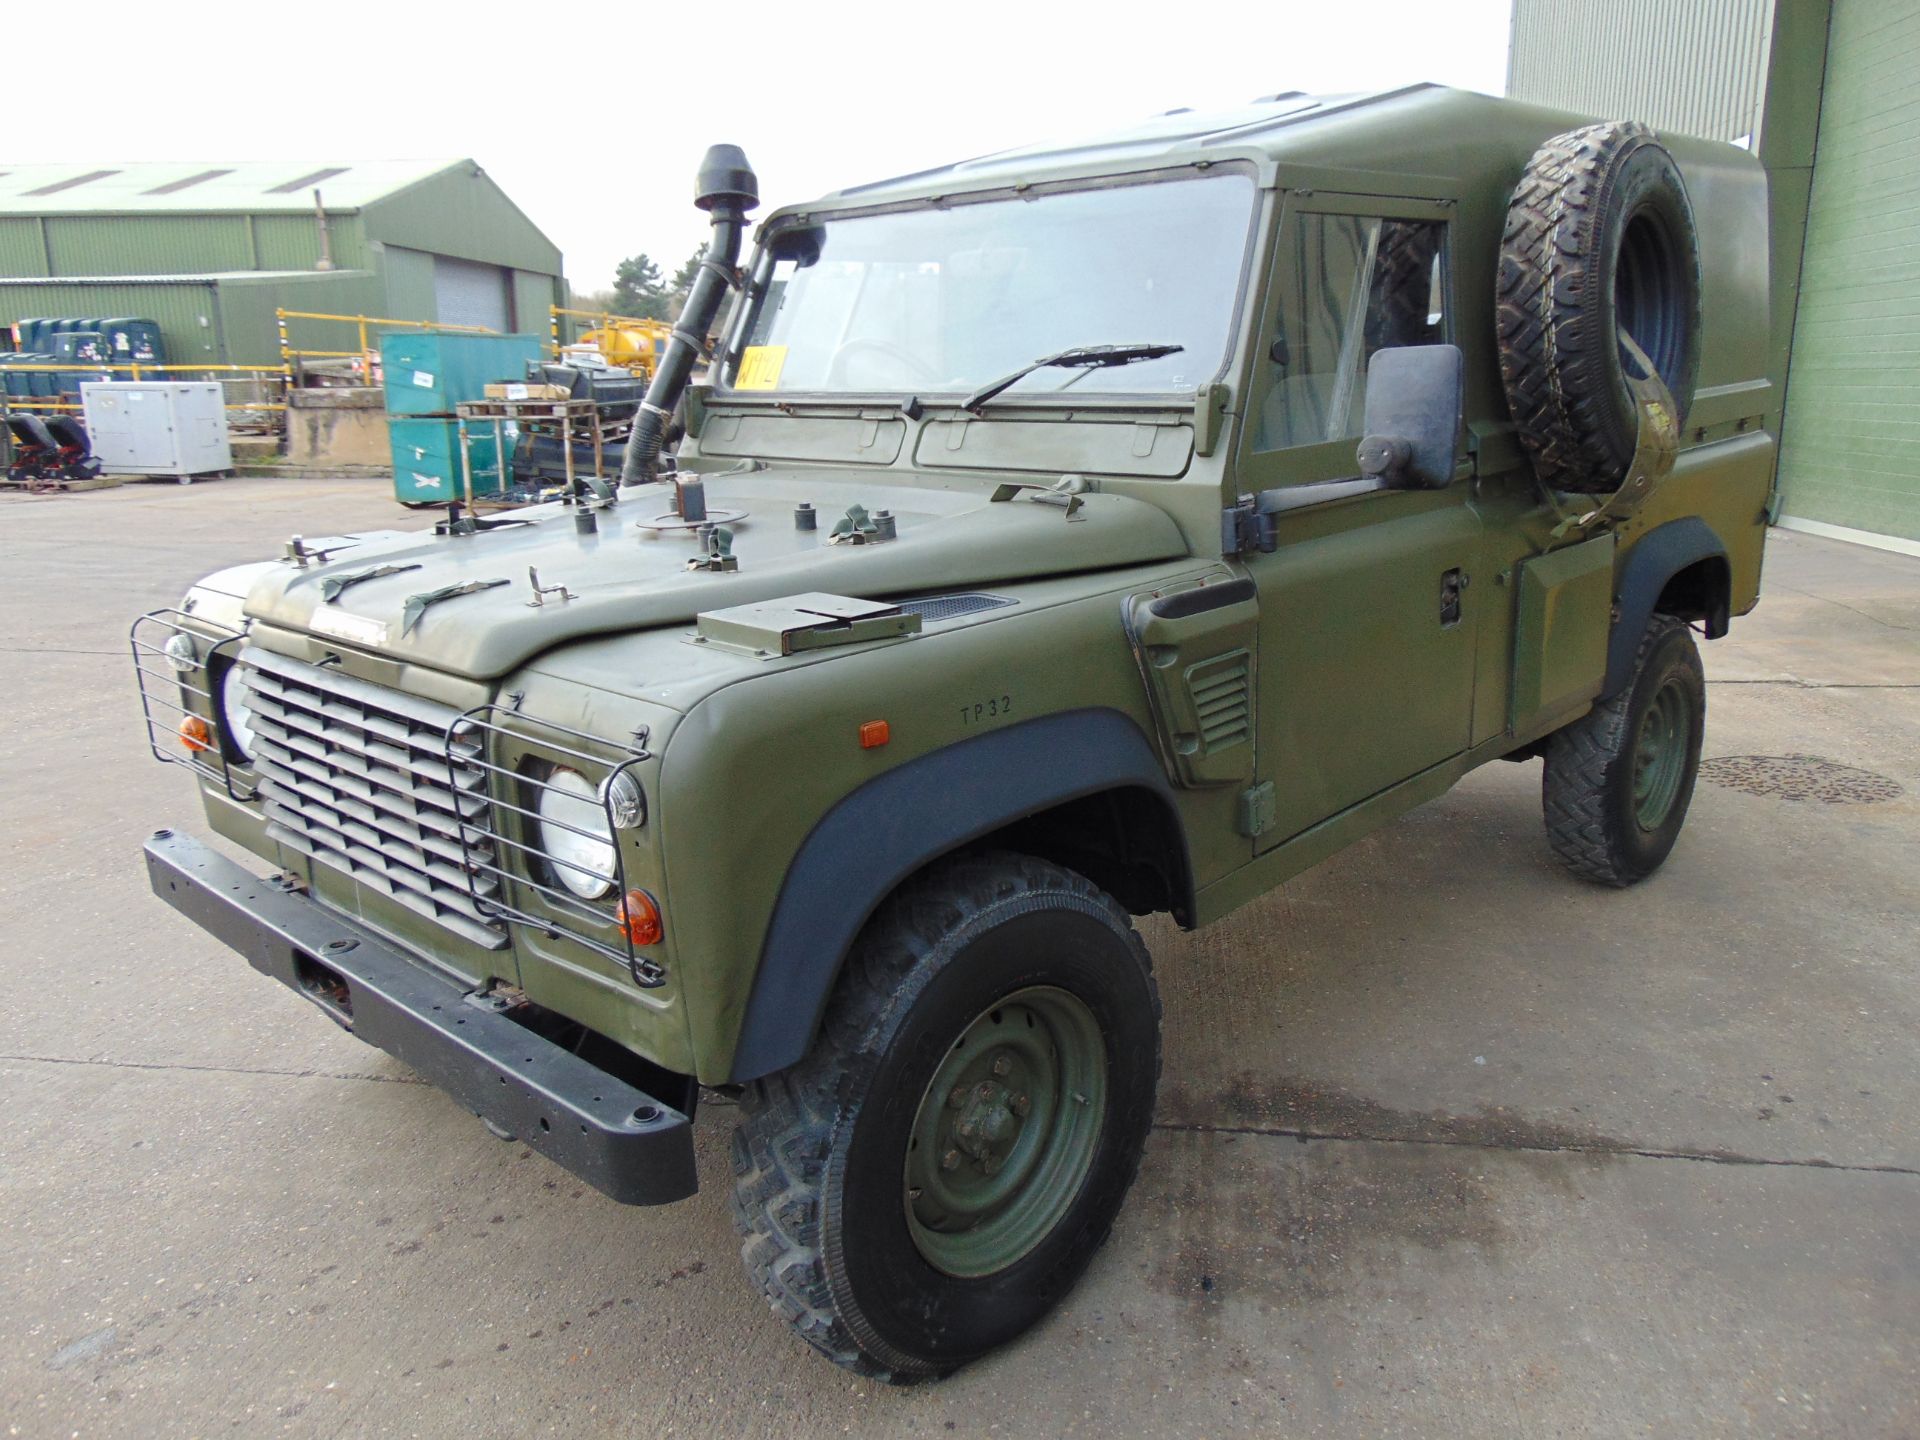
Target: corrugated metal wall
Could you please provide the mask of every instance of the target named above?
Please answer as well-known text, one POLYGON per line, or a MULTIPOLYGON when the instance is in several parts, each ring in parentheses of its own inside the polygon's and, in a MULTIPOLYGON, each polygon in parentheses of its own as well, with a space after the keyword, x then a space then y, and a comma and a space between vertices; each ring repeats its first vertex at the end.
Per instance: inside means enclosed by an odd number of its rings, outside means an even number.
POLYGON ((1920 0, 1838 0, 1833 11, 1787 401, 1780 471, 1784 512, 1790 516, 1920 541, 1920 0))
POLYGON ((23 284, 0 278, 0 327, 24 318, 63 317, 134 317, 154 319, 163 330, 171 363, 220 362, 222 358, 220 319, 216 293, 211 281, 190 281, 137 284, 77 280, 71 283, 23 284))
MULTIPOLYGON (((319 242, 316 224, 312 216, 262 215, 253 218, 258 257, 256 268, 266 270, 310 270, 319 259, 319 242)), ((369 267, 361 217, 356 214, 329 215, 328 229, 331 254, 336 269, 359 269, 369 267)))
MULTIPOLYGON (((320 256, 317 228, 311 215, 51 215, 44 217, 0 217, 0 274, 79 276, 198 274, 252 270, 301 270, 313 268, 320 256), (46 270, 42 252, 41 229, 54 268, 46 270)), ((329 237, 336 269, 364 269, 367 258, 360 216, 349 214, 330 216, 329 237)))
POLYGON ((444 171, 421 183, 369 203, 363 213, 368 238, 390 245, 484 263, 557 275, 561 274, 561 253, 484 173, 465 169, 444 171))
POLYGON ((557 277, 515 269, 512 274, 513 313, 511 324, 515 331, 545 336, 550 333, 551 322, 550 305, 562 303, 557 294, 557 277))
POLYGON ((0 216, 0 276, 43 276, 48 273, 43 252, 39 218, 30 216, 0 216))
POLYGON ((55 276, 101 276, 199 274, 252 268, 245 216, 153 215, 49 215, 44 222, 55 276))
POLYGON ((1513 97, 1610 118, 1638 119, 1659 127, 1728 141, 1755 133, 1759 125, 1773 0, 1515 0, 1507 92, 1513 97))

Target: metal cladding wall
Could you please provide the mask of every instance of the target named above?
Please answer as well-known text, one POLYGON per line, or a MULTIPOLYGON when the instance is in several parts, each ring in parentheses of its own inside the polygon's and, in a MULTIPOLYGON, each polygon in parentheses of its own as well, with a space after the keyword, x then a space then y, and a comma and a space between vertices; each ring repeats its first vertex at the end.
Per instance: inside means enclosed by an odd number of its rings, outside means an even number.
POLYGON ((59 317, 137 317, 155 320, 162 331, 171 363, 224 363, 219 298, 214 281, 185 279, 155 283, 120 280, 85 280, 28 283, 0 278, 0 330, 20 319, 59 317))
POLYGON ((1721 140, 1737 140, 1759 129, 1774 0, 1515 0, 1507 86, 1509 96, 1608 118, 1638 119, 1654 126, 1721 140))
POLYGON ((1833 7, 1787 401, 1780 472, 1783 510, 1790 517, 1920 542, 1920 0, 1840 0, 1833 7))
MULTIPOLYGON (((0 216, 0 276, 61 277, 183 274, 196 275, 230 271, 310 269, 320 257, 314 218, 304 215, 184 214, 55 214, 43 216, 0 216)), ((329 228, 332 256, 337 269, 363 268, 367 257, 359 215, 331 215, 329 228)))

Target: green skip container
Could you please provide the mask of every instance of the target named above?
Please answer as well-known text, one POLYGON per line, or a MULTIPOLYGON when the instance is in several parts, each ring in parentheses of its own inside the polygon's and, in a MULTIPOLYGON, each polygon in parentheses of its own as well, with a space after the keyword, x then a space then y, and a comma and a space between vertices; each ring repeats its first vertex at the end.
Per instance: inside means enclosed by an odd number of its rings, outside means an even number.
POLYGON ((387 412, 391 415, 451 415, 459 404, 482 400, 487 383, 525 380, 527 362, 543 358, 543 342, 533 335, 480 335, 434 332, 389 332, 381 337, 382 370, 387 412))
MULTIPOLYGON (((457 420, 391 418, 389 422, 395 498, 405 505, 442 504, 466 498, 466 482, 462 470, 457 420)), ((476 497, 497 495, 504 489, 506 480, 491 425, 469 431, 472 494, 476 497)))

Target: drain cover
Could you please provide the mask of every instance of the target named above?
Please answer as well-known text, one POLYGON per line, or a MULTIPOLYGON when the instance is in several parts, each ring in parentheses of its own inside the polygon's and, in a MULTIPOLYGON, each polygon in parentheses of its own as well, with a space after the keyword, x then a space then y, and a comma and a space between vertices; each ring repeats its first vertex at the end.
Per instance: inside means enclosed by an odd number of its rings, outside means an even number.
POLYGON ((1735 756, 1705 760, 1700 764, 1699 776, 1709 782, 1760 796, 1796 801, 1812 800, 1830 804, 1878 803, 1895 799, 1904 794, 1902 786, 1890 778, 1869 771, 1810 756, 1735 756))

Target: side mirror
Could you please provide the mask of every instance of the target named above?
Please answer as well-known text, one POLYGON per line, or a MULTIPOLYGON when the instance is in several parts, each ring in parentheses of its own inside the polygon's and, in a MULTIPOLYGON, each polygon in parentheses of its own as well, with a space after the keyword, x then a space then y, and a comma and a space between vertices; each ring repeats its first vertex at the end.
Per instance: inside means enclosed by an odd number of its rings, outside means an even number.
POLYGON ((1368 368, 1363 439, 1358 447, 1357 462, 1362 476, 1402 488, 1443 488, 1452 482, 1463 415, 1464 367, 1461 349, 1449 344, 1386 348, 1374 354, 1368 368))
POLYGON ((818 262, 824 246, 825 227, 821 225, 789 227, 778 231, 768 240, 768 248, 774 261, 791 260, 800 268, 807 268, 818 262))

